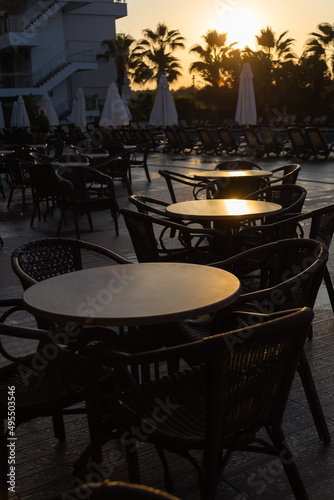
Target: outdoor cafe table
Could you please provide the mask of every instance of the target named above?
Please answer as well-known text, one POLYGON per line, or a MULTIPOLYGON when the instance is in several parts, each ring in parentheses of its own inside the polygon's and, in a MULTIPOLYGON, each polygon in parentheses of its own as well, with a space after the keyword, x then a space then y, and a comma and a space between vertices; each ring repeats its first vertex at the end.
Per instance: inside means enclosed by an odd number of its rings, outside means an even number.
POLYGON ((194 178, 198 180, 216 181, 218 190, 222 194, 218 197, 229 198, 242 198, 264 186, 266 182, 273 173, 270 171, 256 169, 252 170, 224 170, 202 171, 194 173, 194 178))
POLYGON ((253 170, 220 170, 202 171, 194 173, 194 179, 221 179, 225 180, 232 179, 238 179, 254 177, 269 177, 273 175, 272 171, 268 171, 255 169, 253 170))
POLYGON ((239 280, 231 273, 211 266, 177 263, 139 263, 98 267, 72 272, 47 279, 32 286, 24 292, 23 299, 26 309, 35 315, 46 320, 103 326, 126 326, 151 325, 188 319, 211 313, 231 304, 239 298, 241 292, 239 280))
POLYGON ((281 205, 275 203, 258 200, 230 199, 208 199, 206 200, 193 200, 175 203, 167 206, 165 210, 167 215, 185 220, 216 221, 236 222, 241 220, 258 219, 270 215, 278 214, 282 209, 281 205))

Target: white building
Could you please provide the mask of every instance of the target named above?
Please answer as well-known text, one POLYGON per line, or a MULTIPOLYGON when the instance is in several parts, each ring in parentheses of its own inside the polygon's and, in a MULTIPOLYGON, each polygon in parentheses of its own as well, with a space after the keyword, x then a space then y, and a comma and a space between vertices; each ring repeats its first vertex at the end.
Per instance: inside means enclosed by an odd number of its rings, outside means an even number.
POLYGON ((0 0, 0 99, 22 95, 42 96, 47 91, 59 115, 71 109, 71 103, 76 94, 78 88, 82 86, 86 99, 86 105, 89 115, 89 108, 96 108, 97 99, 103 102, 109 83, 116 80, 116 71, 114 61, 96 60, 96 55, 105 51, 100 42, 106 39, 113 39, 116 35, 116 20, 127 15, 127 5, 125 0, 74 0, 66 1, 44 0, 0 0))

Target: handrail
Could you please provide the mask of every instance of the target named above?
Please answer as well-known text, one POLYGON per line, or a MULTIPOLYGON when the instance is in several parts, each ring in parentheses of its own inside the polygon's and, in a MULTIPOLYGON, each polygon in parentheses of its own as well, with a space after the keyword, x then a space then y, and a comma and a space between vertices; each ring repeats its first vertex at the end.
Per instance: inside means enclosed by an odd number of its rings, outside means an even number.
POLYGON ((71 63, 78 62, 85 62, 90 63, 96 61, 95 49, 88 49, 84 50, 80 49, 67 49, 58 55, 37 71, 32 75, 32 86, 35 86, 53 74, 57 70, 62 68, 71 63))

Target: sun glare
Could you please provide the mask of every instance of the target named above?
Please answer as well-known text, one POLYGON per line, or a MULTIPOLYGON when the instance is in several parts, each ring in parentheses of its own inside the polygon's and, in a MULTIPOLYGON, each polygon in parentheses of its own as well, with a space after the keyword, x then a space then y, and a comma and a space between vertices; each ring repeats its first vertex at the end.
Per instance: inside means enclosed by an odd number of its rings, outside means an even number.
POLYGON ((226 11, 223 15, 217 17, 215 29, 221 33, 227 33, 227 45, 236 42, 235 48, 243 48, 247 46, 254 50, 255 48, 255 35, 259 35, 260 31, 258 27, 258 21, 252 13, 245 9, 236 8, 232 8, 226 11))

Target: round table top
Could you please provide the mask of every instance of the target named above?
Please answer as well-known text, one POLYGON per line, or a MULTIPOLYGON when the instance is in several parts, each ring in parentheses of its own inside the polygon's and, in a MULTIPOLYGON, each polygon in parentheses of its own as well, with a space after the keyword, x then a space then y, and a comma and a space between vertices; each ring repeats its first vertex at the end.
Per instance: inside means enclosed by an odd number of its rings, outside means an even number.
POLYGON ((236 301, 241 293, 240 283, 237 277, 228 272, 211 266, 177 263, 163 263, 159 262, 105 266, 68 273, 44 280, 28 288, 24 293, 23 299, 27 310, 42 318, 54 321, 82 323, 104 326, 119 326, 146 325, 177 321, 214 312, 236 301))
POLYGON ((204 171, 198 172, 194 174, 194 178, 198 179, 207 178, 205 179, 215 178, 219 179, 220 178, 240 178, 247 177, 245 178, 254 177, 269 177, 274 174, 270 171, 254 169, 255 170, 220 170, 204 171))
POLYGON ((273 215, 280 212, 282 208, 279 204, 263 201, 255 200, 233 199, 209 199, 207 200, 193 200, 175 203, 167 206, 165 210, 168 215, 183 219, 208 220, 227 220, 240 219, 260 218, 269 215, 273 215))

